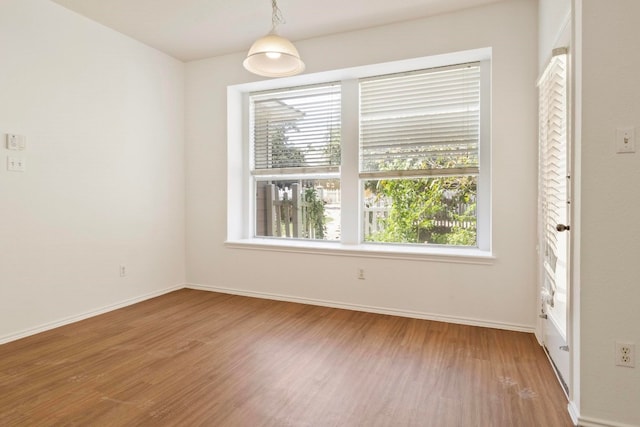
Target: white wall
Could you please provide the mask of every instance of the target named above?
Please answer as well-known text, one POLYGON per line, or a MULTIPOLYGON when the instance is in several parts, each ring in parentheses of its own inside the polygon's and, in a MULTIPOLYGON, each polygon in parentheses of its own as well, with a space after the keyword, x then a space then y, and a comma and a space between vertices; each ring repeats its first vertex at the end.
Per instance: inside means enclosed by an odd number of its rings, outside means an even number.
POLYGON ((8 340, 133 299, 159 293, 184 282, 184 64, 67 10, 47 0, 1 0, 0 5, 0 183, 0 342, 8 340), (15 133, 27 136, 27 149, 23 152, 10 152, 5 147, 5 133, 15 133), (26 173, 7 172, 5 165, 8 154, 26 158, 26 173), (119 278, 119 264, 127 264, 128 277, 119 278))
POLYGON ((538 54, 537 45, 537 3, 533 0, 516 0, 435 17, 304 41, 297 44, 309 73, 486 47, 493 48, 492 131, 493 248, 497 260, 491 265, 456 264, 430 261, 405 261, 245 250, 225 248, 227 183, 226 158, 226 87, 256 79, 241 68, 243 54, 229 55, 187 64, 186 110, 187 171, 187 260, 188 282, 206 287, 221 287, 247 292, 262 293, 419 313, 423 315, 533 330, 536 312, 535 232, 536 228, 537 103, 535 86, 538 54), (365 268, 367 280, 359 281, 356 277, 357 268, 365 268))
POLYGON ((585 422, 603 420, 599 425, 640 425, 640 358, 636 355, 636 369, 614 367, 614 344, 616 340, 636 343, 636 353, 640 348, 640 264, 637 257, 640 252, 640 222, 637 215, 640 210, 640 144, 636 143, 638 152, 634 154, 615 154, 614 141, 615 129, 619 126, 636 126, 636 135, 640 138, 640 39, 638 35, 637 19, 640 15, 640 3, 636 0, 583 0, 575 2, 583 17, 577 28, 582 39, 581 60, 581 110, 580 125, 581 200, 580 325, 581 417, 585 422))
POLYGON ((538 0, 538 13, 539 17, 538 40, 538 58, 539 74, 541 74, 551 57, 553 49, 559 47, 566 47, 570 40, 570 26, 571 0, 538 0))

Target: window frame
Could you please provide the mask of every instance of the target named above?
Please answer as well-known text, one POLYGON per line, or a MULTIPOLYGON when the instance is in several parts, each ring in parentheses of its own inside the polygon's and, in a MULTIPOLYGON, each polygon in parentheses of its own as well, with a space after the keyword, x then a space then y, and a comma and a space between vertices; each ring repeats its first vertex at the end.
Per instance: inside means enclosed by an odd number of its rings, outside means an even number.
MULTIPOLYGON (((480 162, 480 105, 482 92, 488 92, 488 87, 482 87, 481 82, 482 63, 478 61, 470 62, 370 77, 359 80, 361 110, 358 118, 360 125, 360 152, 359 173, 361 192, 366 181, 397 180, 443 179, 457 177, 474 176, 479 182, 480 162), (389 126, 395 126, 393 137, 386 140, 387 148, 391 147, 407 151, 405 138, 409 137, 414 143, 418 137, 428 157, 440 155, 438 150, 434 150, 433 139, 427 144, 425 135, 433 131, 430 125, 438 126, 443 124, 442 108, 459 107, 461 85, 467 87, 469 74, 473 75, 471 82, 473 88, 477 88, 477 96, 473 92, 465 94, 478 97, 471 104, 477 106, 478 110, 456 111, 456 115, 462 114, 463 118, 455 123, 457 131, 477 140, 475 149, 465 148, 466 153, 478 155, 477 161, 472 165, 437 168, 410 168, 387 170, 376 168, 369 168, 365 162, 376 148, 370 139, 380 136, 377 132, 383 128, 388 132, 389 126), (426 98, 411 102, 412 109, 407 110, 403 108, 408 100, 401 97, 400 93, 407 94, 408 84, 426 92, 426 98), (410 121, 412 126, 419 126, 421 131, 415 134, 401 125, 397 126, 395 120, 391 122, 374 117, 379 114, 397 117, 397 113, 410 121), (438 91, 441 85, 453 83, 456 85, 452 92, 440 95, 434 105, 433 90, 438 91), (402 104, 397 111, 388 109, 388 103, 395 104, 401 99, 402 104), (470 118, 478 126, 469 128, 467 121, 470 118), (424 115, 425 109, 431 110, 432 115, 424 115), (421 110, 423 114, 416 114, 416 109, 421 110), (388 85, 389 80, 395 84, 388 85), (407 113, 415 115, 407 117, 407 113), (428 86, 424 80, 429 80, 428 86)), ((374 244, 421 245, 416 242, 367 242, 363 226, 359 241, 374 244)), ((479 247, 476 230, 476 244, 472 246, 450 245, 456 247, 479 247)), ((444 119, 450 126, 452 117, 445 113, 444 119)), ((359 209, 364 209, 362 197, 359 209)), ((442 244, 430 244, 441 248, 442 244)), ((376 161, 387 159, 386 155, 376 161)))
MULTIPOLYGON (((334 129, 334 125, 340 126, 340 114, 341 102, 337 100, 341 97, 341 81, 330 81, 317 84, 282 88, 268 91, 253 91, 249 93, 249 123, 250 172, 253 178, 252 183, 252 190, 255 198, 254 203, 258 204, 258 191, 260 187, 260 182, 279 181, 340 180, 341 164, 334 164, 330 154, 320 160, 320 165, 312 163, 296 166, 275 167, 269 160, 258 156, 257 152, 269 151, 269 141, 261 137, 263 130, 260 126, 256 125, 256 104, 265 101, 277 102, 281 105, 292 96, 299 99, 306 97, 320 96, 330 98, 324 100, 323 109, 320 118, 324 120, 318 127, 327 128, 330 135, 334 129)), ((267 223, 259 228, 258 212, 257 207, 253 209, 252 225, 253 229, 250 235, 256 238, 281 239, 294 238, 290 237, 262 235, 258 232, 260 228, 268 228, 267 223)), ((315 143, 319 142, 316 135, 303 133, 306 144, 311 138, 315 143)), ((312 241, 325 241, 320 239, 308 239, 312 241)), ((299 149, 295 142, 292 148, 299 149)), ((314 108, 316 115, 319 111, 314 108)))
POLYGON ((227 174, 227 247, 245 249, 347 256, 425 260, 479 264, 491 263, 493 259, 491 237, 491 47, 473 50, 353 68, 229 86, 227 92, 227 174), (468 62, 481 62, 480 142, 479 146, 480 172, 478 177, 477 230, 477 247, 463 247, 431 245, 364 242, 360 204, 362 200, 362 180, 359 176, 359 111, 358 98, 359 80, 375 76, 453 65, 468 62), (342 81, 342 109, 341 146, 342 164, 340 176, 341 186, 341 242, 317 240, 255 237, 255 198, 254 177, 250 172, 251 149, 249 123, 249 93, 254 92, 342 81))

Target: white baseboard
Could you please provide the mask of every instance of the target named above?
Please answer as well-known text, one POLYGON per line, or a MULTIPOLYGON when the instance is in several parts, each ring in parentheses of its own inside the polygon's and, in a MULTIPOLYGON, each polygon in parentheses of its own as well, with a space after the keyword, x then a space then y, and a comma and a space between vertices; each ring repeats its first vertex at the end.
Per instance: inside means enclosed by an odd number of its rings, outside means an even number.
POLYGON ((584 427, 639 427, 636 425, 615 422, 613 421, 605 420, 589 417, 578 417, 577 426, 584 427))
POLYGON ((80 321, 92 317, 125 307, 181 289, 185 287, 184 285, 178 285, 137 297, 132 298, 113 304, 83 313, 65 318, 60 320, 51 322, 12 334, 0 337, 0 344, 4 344, 13 341, 62 326, 80 321))
POLYGON ((522 332, 534 333, 534 327, 531 326, 488 321, 454 316, 426 313, 407 310, 402 310, 348 303, 277 294, 252 291, 206 285, 192 284, 186 284, 185 288, 244 296, 305 304, 358 311, 412 318, 483 327, 522 332))
POLYGON ((580 416, 580 413, 575 404, 571 401, 568 406, 568 410, 572 420, 576 426, 583 427, 639 427, 636 425, 628 424, 616 422, 608 420, 599 419, 591 417, 584 417, 580 416))
POLYGON ((579 412, 574 402, 570 400, 567 408, 572 421, 574 425, 578 426, 579 420, 580 419, 579 412))
POLYGON ((242 290, 238 289, 191 284, 173 286, 165 289, 123 301, 59 320, 40 325, 35 327, 5 336, 0 336, 0 345, 79 321, 160 296, 164 294, 185 288, 274 300, 337 308, 381 314, 467 325, 523 332, 534 333, 534 328, 530 326, 487 321, 468 318, 394 309, 324 300, 269 293, 242 290))
POLYGON ((583 427, 638 427, 637 425, 621 423, 608 420, 599 419, 591 417, 584 417, 580 415, 580 412, 574 402, 570 401, 568 405, 568 411, 570 415, 572 421, 576 426, 583 427))

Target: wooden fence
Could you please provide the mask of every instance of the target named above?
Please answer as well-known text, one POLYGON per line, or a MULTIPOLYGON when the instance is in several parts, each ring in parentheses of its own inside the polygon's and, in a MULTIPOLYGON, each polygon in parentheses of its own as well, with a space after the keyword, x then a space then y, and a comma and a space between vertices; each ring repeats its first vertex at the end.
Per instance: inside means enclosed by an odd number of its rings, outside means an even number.
POLYGON ((299 183, 294 183, 289 187, 279 188, 274 184, 264 184, 265 236, 315 239, 317 229, 309 221, 309 216, 307 212, 309 205, 304 199, 302 194, 304 189, 299 183))
POLYGON ((364 236, 369 236, 384 229, 384 222, 388 217, 391 210, 391 206, 381 205, 370 205, 364 207, 364 236))
MULTIPOLYGON (((364 216, 364 236, 369 236, 373 234, 384 230, 385 222, 389 216, 391 209, 390 203, 383 199, 376 199, 372 198, 365 201, 364 216)), ((450 219, 447 212, 443 212, 435 217, 433 220, 434 231, 441 233, 449 233, 453 227, 465 228, 471 228, 475 227, 475 221, 459 221, 450 219)), ((452 206, 453 213, 461 216, 470 214, 475 216, 475 211, 468 212, 471 205, 462 203, 454 207, 452 206)))
MULTIPOLYGON (((317 229, 309 220, 308 210, 310 204, 304 201, 303 195, 305 188, 299 183, 293 183, 286 187, 282 188, 274 184, 264 183, 258 188, 256 235, 261 236, 317 239, 323 236, 317 236, 317 229)), ((388 200, 371 198, 365 201, 363 213, 364 237, 369 236, 383 230, 387 219, 392 209, 388 200)), ((447 213, 443 213, 433 219, 433 232, 442 233, 449 233, 453 227, 468 228, 475 227, 475 221, 455 221, 448 218, 447 213)), ((471 205, 466 204, 451 207, 459 215, 474 214, 468 211, 471 205)), ((317 189, 317 196, 322 200, 326 201, 327 192, 317 189)), ((339 239, 339 230, 336 236, 325 236, 332 240, 339 239)), ((339 195, 330 194, 331 199, 339 200, 339 195)))

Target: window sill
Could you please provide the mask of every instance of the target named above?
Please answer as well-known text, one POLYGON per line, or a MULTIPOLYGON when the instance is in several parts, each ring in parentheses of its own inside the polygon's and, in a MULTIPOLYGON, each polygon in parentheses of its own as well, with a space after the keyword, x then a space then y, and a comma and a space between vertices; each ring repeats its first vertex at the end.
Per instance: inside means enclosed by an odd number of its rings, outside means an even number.
POLYGON ((494 263, 495 257, 491 252, 473 248, 437 247, 417 247, 406 245, 390 245, 368 244, 351 245, 334 242, 327 242, 323 241, 317 242, 297 240, 262 239, 261 238, 226 241, 225 246, 232 249, 238 249, 326 255, 333 256, 343 256, 420 261, 458 263, 466 264, 489 265, 494 263))

